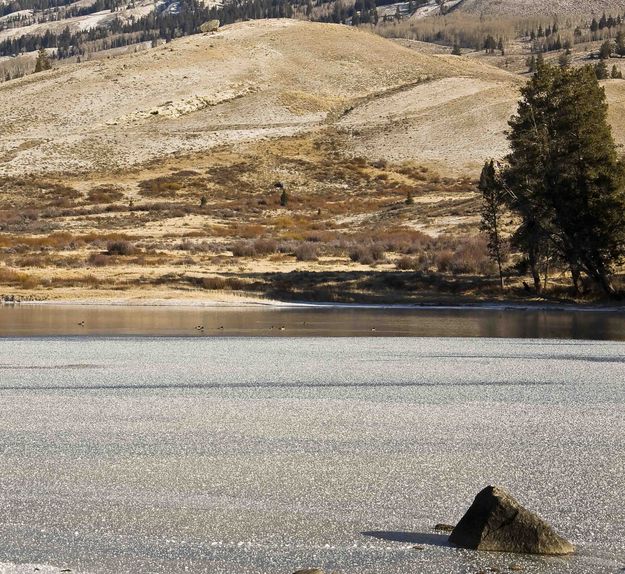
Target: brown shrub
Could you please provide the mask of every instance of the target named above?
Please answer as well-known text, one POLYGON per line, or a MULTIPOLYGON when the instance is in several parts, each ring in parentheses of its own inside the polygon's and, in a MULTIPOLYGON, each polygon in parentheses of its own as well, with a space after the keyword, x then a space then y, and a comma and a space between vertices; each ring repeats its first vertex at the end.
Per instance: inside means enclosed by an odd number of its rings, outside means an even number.
POLYGON ((278 249, 278 245, 276 241, 272 239, 259 238, 255 241, 253 245, 254 249, 258 255, 266 255, 275 253, 278 249))
POLYGON ((116 186, 101 185, 91 189, 88 193, 87 197, 90 202, 95 203, 111 203, 115 201, 119 201, 124 195, 122 191, 116 186))
POLYGON ((74 235, 68 232, 55 232, 49 235, 35 236, 4 235, 0 237, 0 247, 9 247, 14 248, 21 245, 29 249, 42 249, 47 248, 60 250, 65 249, 72 249, 83 243, 82 238, 74 235))
POLYGON ((232 237, 239 237, 245 239, 254 239, 262 235, 265 230, 264 226, 256 224, 236 224, 230 228, 228 234, 232 237))
POLYGON ((249 241, 238 241, 232 245, 231 249, 234 257, 253 257, 257 255, 257 253, 253 242, 249 241))
POLYGON ((0 267, 0 284, 15 286, 25 289, 30 289, 39 285, 40 281, 35 277, 29 274, 16 271, 12 269, 4 267, 0 267))
POLYGON ((107 255, 114 255, 127 256, 135 254, 137 250, 133 244, 128 241, 124 240, 120 240, 116 241, 109 241, 107 245, 107 255))
POLYGON ((239 279, 231 277, 226 278, 218 276, 207 276, 205 277, 185 277, 185 280, 194 285, 201 288, 211 290, 241 290, 245 288, 246 284, 239 279))
POLYGON ((384 246, 380 243, 370 243, 368 244, 354 245, 349 252, 349 256, 352 261, 367 265, 368 265, 385 260, 385 253, 384 246))
POLYGON ((494 266, 492 261, 489 256, 486 238, 477 235, 477 237, 465 238, 458 246, 453 256, 450 266, 450 270, 455 273, 462 274, 471 274, 488 275, 494 271, 494 266))
POLYGON ((51 285, 57 287, 66 287, 87 286, 91 288, 99 288, 102 284, 102 280, 93 274, 88 274, 86 275, 79 275, 67 277, 61 277, 53 278, 50 282, 51 285))
POLYGON ((397 260, 395 265, 398 270, 409 270, 413 269, 416 262, 416 258, 414 258, 407 256, 402 256, 397 260))
POLYGON ((87 261, 89 265, 97 267, 102 267, 108 265, 111 261, 111 257, 105 254, 99 253, 94 253, 89 256, 87 261))
POLYGON ((316 261, 318 258, 317 250, 316 246, 312 243, 308 242, 302 242, 296 247, 294 252, 297 260, 300 261, 316 261))
POLYGON ((403 256, 396 261, 396 268, 399 270, 409 270, 426 273, 430 270, 431 264, 430 256, 425 252, 415 257, 403 256))
POLYGON ((443 273, 451 271, 452 267, 452 263, 454 259, 454 252, 450 249, 441 249, 441 250, 433 254, 433 260, 434 264, 438 271, 443 273))
POLYGON ((144 180, 139 184, 140 194, 149 197, 174 197, 178 191, 182 189, 183 185, 176 176, 171 176, 167 177, 161 177, 149 180, 144 180))
POLYGON ((48 257, 38 254, 30 254, 22 257, 16 261, 16 265, 20 267, 33 267, 42 268, 50 265, 50 261, 48 257))

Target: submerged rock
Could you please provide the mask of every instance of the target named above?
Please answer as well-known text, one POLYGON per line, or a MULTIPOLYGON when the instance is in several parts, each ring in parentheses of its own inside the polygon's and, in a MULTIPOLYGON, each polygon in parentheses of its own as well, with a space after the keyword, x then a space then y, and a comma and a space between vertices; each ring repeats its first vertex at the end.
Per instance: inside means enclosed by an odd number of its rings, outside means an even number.
POLYGON ((575 552, 575 547, 557 533, 545 522, 535 514, 522 507, 515 499, 501 488, 494 486, 488 486, 477 495, 472 505, 454 529, 449 538, 450 542, 460 547, 478 550, 553 555, 569 554, 575 552))
POLYGON ((292 574, 324 574, 323 570, 316 568, 309 568, 307 569, 298 570, 292 574))

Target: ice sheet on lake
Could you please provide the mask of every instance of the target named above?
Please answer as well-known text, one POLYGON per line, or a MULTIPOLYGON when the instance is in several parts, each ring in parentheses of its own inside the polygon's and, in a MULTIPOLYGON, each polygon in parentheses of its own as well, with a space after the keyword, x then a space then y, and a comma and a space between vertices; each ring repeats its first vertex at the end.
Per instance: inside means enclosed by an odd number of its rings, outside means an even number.
POLYGON ((604 342, 462 339, 223 339, 15 339, 0 342, 0 561, 57 564, 92 573, 192 572, 289 574, 300 567, 317 565, 346 574, 462 573, 521 564, 526 572, 613 573, 625 567, 625 414, 625 344, 604 342), (566 559, 483 554, 453 549, 432 528, 437 522, 456 522, 479 490, 488 483, 500 483, 580 547, 579 555, 566 559))

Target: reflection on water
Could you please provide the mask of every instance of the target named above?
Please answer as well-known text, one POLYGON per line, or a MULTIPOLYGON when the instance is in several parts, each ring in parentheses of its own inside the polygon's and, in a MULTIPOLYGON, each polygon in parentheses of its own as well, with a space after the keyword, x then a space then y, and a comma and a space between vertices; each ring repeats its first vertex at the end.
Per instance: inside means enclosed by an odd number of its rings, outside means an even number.
POLYGON ((606 340, 625 340, 625 311, 584 311, 535 309, 435 308, 297 307, 245 307, 237 308, 92 306, 50 305, 5 305, 0 308, 0 336, 57 336, 61 335, 114 336, 290 336, 376 336, 481 337, 583 339, 606 340))

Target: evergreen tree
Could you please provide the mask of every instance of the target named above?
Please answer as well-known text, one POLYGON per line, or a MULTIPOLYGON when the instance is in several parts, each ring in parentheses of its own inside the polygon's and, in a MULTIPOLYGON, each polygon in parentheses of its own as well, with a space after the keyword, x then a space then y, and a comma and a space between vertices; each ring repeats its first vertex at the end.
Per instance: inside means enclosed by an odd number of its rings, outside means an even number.
POLYGON ((558 60, 559 66, 562 68, 568 68, 571 64, 572 59, 570 51, 566 51, 561 53, 558 60))
POLYGON ((539 52, 536 58, 536 72, 545 66, 545 61, 544 56, 542 52, 539 52))
POLYGON ((486 162, 482 170, 478 187, 482 194, 481 223, 481 229, 487 236, 489 253, 493 261, 497 264, 501 288, 504 288, 503 266, 504 260, 504 243, 501 233, 501 220, 504 214, 506 205, 506 195, 503 187, 499 181, 495 168, 494 159, 486 162))
POLYGON ((620 57, 625 56, 625 33, 622 31, 618 31, 616 38, 616 44, 615 53, 620 57))
POLYGON ((581 269, 609 295, 616 293, 611 278, 614 267, 625 257, 625 169, 619 158, 607 119, 607 106, 605 93, 598 83, 592 67, 564 70, 550 66, 542 66, 523 90, 517 113, 510 121, 509 139, 511 147, 504 178, 513 198, 510 203, 524 219, 525 235, 534 234, 544 246, 545 238, 569 266, 576 281, 581 269))
POLYGON ((607 18, 605 13, 604 12, 599 22, 598 26, 601 30, 607 27, 607 18))
POLYGON ((609 75, 607 66, 605 62, 602 60, 594 66, 594 72, 597 80, 603 80, 608 79, 609 75))
POLYGON ((51 64, 47 55, 45 48, 41 47, 39 51, 36 62, 34 71, 37 73, 42 71, 51 69, 51 64))
POLYGON ((611 57, 612 53, 612 46, 611 42, 606 40, 601 46, 599 52, 599 58, 603 60, 608 59, 611 57))
POLYGON ((492 35, 488 35, 484 42, 484 48, 485 52, 492 54, 494 53, 497 48, 497 42, 493 36, 492 35))
POLYGON ((283 188, 280 197, 280 204, 282 207, 286 207, 288 204, 288 195, 286 191, 287 190, 283 188))

